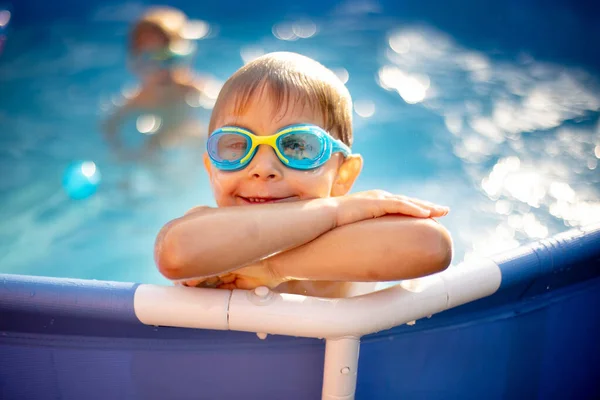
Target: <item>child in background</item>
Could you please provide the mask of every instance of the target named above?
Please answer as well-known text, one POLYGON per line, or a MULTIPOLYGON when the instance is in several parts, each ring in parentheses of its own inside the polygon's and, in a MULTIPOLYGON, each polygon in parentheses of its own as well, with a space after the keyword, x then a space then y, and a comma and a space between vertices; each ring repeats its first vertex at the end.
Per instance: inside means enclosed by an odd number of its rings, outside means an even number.
POLYGON ((104 124, 104 131, 110 145, 119 157, 127 159, 142 159, 154 155, 159 147, 170 147, 192 139, 202 139, 204 127, 195 116, 197 110, 188 104, 190 98, 199 99, 205 82, 195 77, 190 67, 194 51, 194 43, 181 37, 188 20, 181 11, 171 8, 150 8, 134 26, 130 34, 128 49, 130 66, 141 81, 139 92, 113 113, 104 124), (129 117, 143 115, 150 114, 149 129, 153 134, 149 136, 139 154, 125 149, 119 135, 119 126, 129 117))
MULTIPOLYGON (((212 114, 204 160, 218 208, 196 207, 182 217, 168 223, 158 235, 155 252, 158 268, 165 277, 189 286, 251 289, 262 285, 284 292, 324 297, 347 297, 373 290, 375 282, 408 279, 439 272, 450 264, 452 245, 449 233, 432 218, 445 216, 449 209, 423 201, 378 190, 348 194, 363 167, 361 155, 352 153, 352 102, 346 87, 332 72, 312 59, 293 53, 272 53, 259 58, 238 70, 223 86, 212 114), (367 290, 357 282, 371 282, 367 290)), ((402 156, 403 149, 398 149, 398 157, 402 156)))

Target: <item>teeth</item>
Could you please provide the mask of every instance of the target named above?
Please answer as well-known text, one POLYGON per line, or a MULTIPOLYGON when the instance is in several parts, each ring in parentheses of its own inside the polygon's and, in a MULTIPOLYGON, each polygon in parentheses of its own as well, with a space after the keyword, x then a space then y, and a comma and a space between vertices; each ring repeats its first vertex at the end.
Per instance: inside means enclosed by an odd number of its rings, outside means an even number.
POLYGON ((249 201, 255 203, 262 203, 266 201, 265 199, 259 198, 248 198, 249 201))

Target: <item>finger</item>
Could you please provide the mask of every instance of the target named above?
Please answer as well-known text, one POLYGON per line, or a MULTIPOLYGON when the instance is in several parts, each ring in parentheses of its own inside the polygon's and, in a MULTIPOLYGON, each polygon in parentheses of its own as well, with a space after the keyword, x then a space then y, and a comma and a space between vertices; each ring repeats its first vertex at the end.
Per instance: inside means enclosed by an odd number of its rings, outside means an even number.
POLYGON ((448 214, 449 213, 449 209, 448 207, 445 207, 441 208, 436 208, 431 210, 431 214, 430 217, 442 217, 448 214))
POLYGON ((423 208, 414 203, 410 201, 406 200, 388 199, 390 200, 385 200, 387 204, 385 206, 385 210, 389 213, 399 214, 421 218, 427 218, 431 216, 431 212, 429 209, 423 208))
POLYGON ((402 196, 398 196, 400 201, 407 201, 412 203, 423 209, 430 210, 432 216, 442 216, 446 215, 449 211, 448 207, 432 203, 428 201, 423 200, 414 198, 409 198, 402 196))
POLYGON ((232 290, 237 289, 237 287, 235 283, 229 283, 225 284, 222 284, 216 287, 219 289, 221 289, 232 290))
POLYGON ((180 285, 188 287, 195 287, 199 285, 199 284, 203 282, 203 280, 187 280, 185 281, 179 282, 180 285))
POLYGON ((221 277, 215 276, 217 277, 212 277, 205 280, 201 285, 201 287, 206 287, 213 288, 218 286, 223 283, 222 282, 220 278, 221 277))
POLYGON ((241 278, 236 280, 235 285, 238 289, 249 290, 255 289, 256 287, 261 286, 267 286, 265 283, 255 279, 249 278, 241 278))
POLYGON ((433 203, 432 202, 416 198, 412 198, 403 196, 399 195, 401 196, 398 196, 400 200, 403 200, 412 202, 420 206, 420 207, 429 209, 433 210, 444 209, 448 209, 448 207, 433 203))
POLYGON ((220 278, 223 283, 231 283, 235 281, 236 279, 236 275, 232 274, 227 274, 220 277, 220 278))

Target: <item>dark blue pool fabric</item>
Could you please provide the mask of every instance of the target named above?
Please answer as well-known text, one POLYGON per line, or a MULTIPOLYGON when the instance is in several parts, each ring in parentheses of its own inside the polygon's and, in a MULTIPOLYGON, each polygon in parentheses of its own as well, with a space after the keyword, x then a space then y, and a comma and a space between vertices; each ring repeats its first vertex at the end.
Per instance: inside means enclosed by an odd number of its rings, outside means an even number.
POLYGON ((502 272, 502 287, 506 288, 518 284, 530 284, 538 278, 543 277, 545 283, 549 284, 548 277, 554 275, 558 277, 557 283, 565 283, 565 277, 571 275, 579 277, 587 272, 593 275, 595 270, 587 268, 588 262, 598 257, 598 249, 600 241, 600 229, 592 227, 583 230, 572 230, 518 249, 514 251, 508 251, 493 258, 500 267, 502 272))
MULTIPOLYGON (((133 310, 134 284, 9 275, 0 275, 0 399, 299 399, 320 398, 325 343, 320 340, 274 336, 261 341, 255 334, 146 326, 138 321, 133 310)), ((361 346, 356 399, 379 399, 414 398, 441 399, 600 398, 600 318, 600 226, 583 233, 575 231, 495 257, 503 273, 502 287, 494 295, 418 321, 412 326, 405 325, 364 337, 361 346)))

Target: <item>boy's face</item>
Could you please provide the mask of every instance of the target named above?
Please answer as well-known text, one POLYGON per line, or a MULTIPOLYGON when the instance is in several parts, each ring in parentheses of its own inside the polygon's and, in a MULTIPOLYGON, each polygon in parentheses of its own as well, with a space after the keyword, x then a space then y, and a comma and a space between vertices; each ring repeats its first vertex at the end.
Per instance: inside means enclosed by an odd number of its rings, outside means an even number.
MULTIPOLYGON (((344 157, 339 153, 335 153, 327 163, 315 170, 303 171, 288 168, 280 161, 272 148, 264 145, 259 147, 252 161, 242 170, 230 172, 217 169, 211 162, 207 154, 204 155, 204 163, 211 180, 211 184, 217 205, 221 207, 240 205, 257 204, 257 200, 263 202, 283 202, 304 200, 342 195, 349 191, 362 166, 362 159, 358 156, 352 156, 344 163, 344 157)), ((236 99, 231 100, 221 108, 215 124, 215 129, 225 126, 237 126, 245 128, 260 136, 272 135, 283 127, 293 124, 302 123, 314 124, 323 127, 323 117, 309 106, 291 104, 287 107, 276 107, 268 90, 260 90, 261 94, 251 99, 242 115, 236 115, 234 108, 236 99)))
POLYGON ((136 37, 135 43, 135 47, 136 51, 141 52, 149 52, 156 51, 160 50, 168 45, 168 41, 163 33, 156 29, 148 28, 144 28, 139 31, 136 37))
MULTIPOLYGON (((150 28, 140 29, 135 40, 135 53, 138 54, 159 52, 165 49, 169 44, 168 39, 158 30, 150 28)), ((140 78, 147 84, 156 84, 168 81, 171 75, 169 70, 163 69, 156 69, 149 66, 145 66, 150 68, 141 73, 140 78)))

